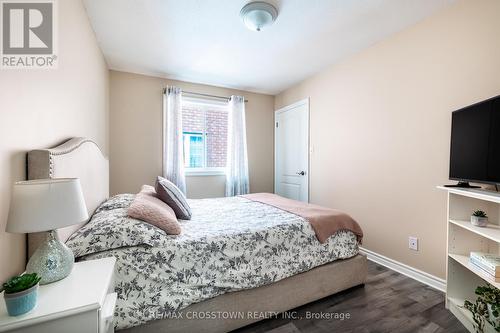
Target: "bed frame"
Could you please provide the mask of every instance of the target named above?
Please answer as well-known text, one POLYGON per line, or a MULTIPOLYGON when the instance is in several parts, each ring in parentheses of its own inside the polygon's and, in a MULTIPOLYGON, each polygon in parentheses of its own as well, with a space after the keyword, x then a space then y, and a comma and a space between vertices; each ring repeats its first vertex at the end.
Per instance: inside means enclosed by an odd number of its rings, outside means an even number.
MULTIPOLYGON (((236 329, 260 320, 247 315, 256 311, 263 312, 281 313, 352 287, 364 284, 367 274, 367 261, 365 256, 360 254, 349 259, 336 261, 262 287, 224 294, 189 306, 181 311, 176 319, 168 319, 153 321, 140 326, 120 331, 124 333, 175 332, 225 332, 236 329), (192 319, 194 313, 219 313, 223 311, 246 314, 242 319, 192 319)), ((80 178, 88 210, 90 215, 109 195, 109 163, 95 142, 85 138, 73 138, 58 146, 50 149, 35 150, 28 153, 28 179, 73 177, 80 178)), ((28 234, 28 252, 30 256, 38 246, 43 234, 28 234)), ((59 237, 64 241, 81 226, 72 226, 58 230, 59 237)))

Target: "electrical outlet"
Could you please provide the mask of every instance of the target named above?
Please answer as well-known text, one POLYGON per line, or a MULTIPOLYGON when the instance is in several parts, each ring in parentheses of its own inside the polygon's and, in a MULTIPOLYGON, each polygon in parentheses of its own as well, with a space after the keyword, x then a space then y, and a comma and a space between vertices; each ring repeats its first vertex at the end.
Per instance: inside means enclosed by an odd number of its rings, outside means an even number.
POLYGON ((409 249, 416 251, 418 251, 418 239, 419 238, 410 236, 409 239, 409 249))

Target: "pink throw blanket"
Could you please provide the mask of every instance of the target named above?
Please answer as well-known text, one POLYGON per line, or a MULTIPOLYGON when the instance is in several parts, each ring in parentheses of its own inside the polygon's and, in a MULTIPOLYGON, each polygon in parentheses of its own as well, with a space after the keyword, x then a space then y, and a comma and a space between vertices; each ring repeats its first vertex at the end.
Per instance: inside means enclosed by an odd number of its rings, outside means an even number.
POLYGON ((285 198, 275 194, 267 193, 256 193, 254 194, 241 195, 245 198, 254 201, 263 203, 302 217, 310 223, 319 241, 323 243, 332 235, 341 230, 348 230, 354 233, 357 237, 358 242, 361 244, 363 233, 361 228, 357 222, 350 216, 338 210, 328 208, 285 198))

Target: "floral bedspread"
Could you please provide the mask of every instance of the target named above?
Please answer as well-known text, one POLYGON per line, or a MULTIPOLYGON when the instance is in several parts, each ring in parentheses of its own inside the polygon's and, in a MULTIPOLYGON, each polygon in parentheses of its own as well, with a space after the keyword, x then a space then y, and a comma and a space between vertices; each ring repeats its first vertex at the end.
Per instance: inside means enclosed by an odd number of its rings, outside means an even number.
POLYGON ((180 221, 182 230, 181 235, 167 235, 161 230, 146 223, 127 217, 126 210, 135 195, 123 194, 112 198, 99 207, 90 222, 73 234, 67 243, 80 261, 113 256, 117 259, 115 286, 118 297, 115 313, 115 328, 121 329, 139 325, 148 321, 164 318, 170 313, 196 303, 228 292, 259 287, 311 269, 334 260, 352 257, 359 252, 355 234, 348 231, 340 231, 323 244, 319 243, 311 226, 303 218, 267 205, 238 197, 213 199, 189 200, 193 213, 191 221, 180 221))

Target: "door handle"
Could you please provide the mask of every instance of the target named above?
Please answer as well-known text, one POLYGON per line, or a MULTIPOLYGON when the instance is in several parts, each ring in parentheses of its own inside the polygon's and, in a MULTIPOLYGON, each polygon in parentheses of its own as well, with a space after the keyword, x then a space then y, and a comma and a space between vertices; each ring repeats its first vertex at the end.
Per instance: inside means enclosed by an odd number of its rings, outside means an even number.
POLYGON ((305 175, 305 171, 303 171, 295 173, 298 175, 303 176, 305 175))

